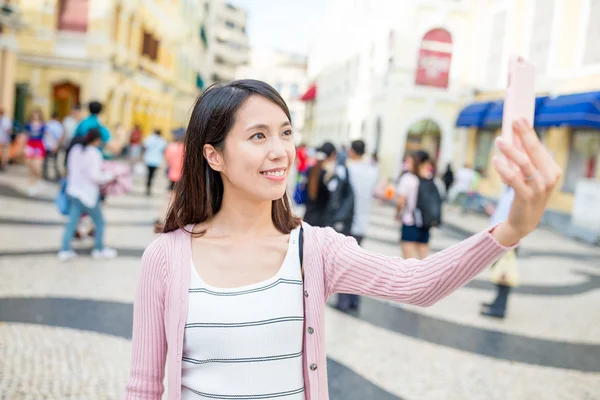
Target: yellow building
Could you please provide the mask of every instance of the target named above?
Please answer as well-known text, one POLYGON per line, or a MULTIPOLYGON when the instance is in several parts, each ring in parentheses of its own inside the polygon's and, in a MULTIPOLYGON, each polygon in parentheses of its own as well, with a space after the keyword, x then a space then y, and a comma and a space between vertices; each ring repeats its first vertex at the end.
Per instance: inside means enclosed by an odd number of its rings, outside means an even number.
POLYGON ((25 122, 32 108, 41 107, 46 118, 54 111, 61 117, 66 116, 77 102, 85 106, 90 100, 99 100, 105 105, 101 118, 112 132, 119 123, 129 132, 134 124, 140 125, 145 135, 155 129, 161 129, 164 134, 187 123, 187 113, 198 93, 199 64, 204 53, 204 46, 200 38, 200 29, 204 16, 203 2, 199 0, 36 0, 22 0, 11 3, 25 25, 20 29, 3 29, 0 39, 0 43, 11 43, 15 67, 14 81, 4 79, 4 88, 15 93, 1 98, 6 107, 14 110, 15 121, 25 122))
MULTIPOLYGON (((545 221, 565 232, 575 229, 571 224, 571 218, 577 198, 575 189, 579 181, 590 182, 600 194, 600 51, 598 45, 600 34, 593 22, 600 20, 600 0, 550 0, 546 2, 526 0, 507 4, 504 8, 500 2, 486 12, 480 12, 481 23, 487 25, 497 38, 493 45, 499 48, 490 52, 500 55, 495 61, 497 65, 490 83, 475 96, 476 104, 469 109, 465 108, 456 125, 469 127, 457 137, 457 149, 465 151, 458 159, 488 172, 480 187, 480 192, 486 197, 497 198, 502 186, 498 176, 490 163, 494 152, 493 139, 499 132, 499 121, 504 93, 507 59, 510 53, 522 54, 536 66, 536 89, 539 97, 536 109, 536 130, 551 153, 564 170, 564 175, 551 199, 545 221), (481 118, 478 122, 475 113, 481 118)), ((589 226, 587 237, 597 240, 600 236, 600 226, 589 226)), ((482 62, 488 74, 492 66, 482 62)), ((594 210, 588 210, 590 214, 598 215, 594 210)), ((474 65, 469 73, 475 73, 474 65)))

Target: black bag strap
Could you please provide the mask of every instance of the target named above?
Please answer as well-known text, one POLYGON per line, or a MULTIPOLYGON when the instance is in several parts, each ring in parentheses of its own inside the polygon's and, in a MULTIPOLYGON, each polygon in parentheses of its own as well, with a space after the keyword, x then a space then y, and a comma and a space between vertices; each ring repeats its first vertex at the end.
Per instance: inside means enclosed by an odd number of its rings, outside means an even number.
POLYGON ((300 229, 298 241, 299 245, 299 257, 301 269, 303 268, 303 228, 301 225, 300 229))

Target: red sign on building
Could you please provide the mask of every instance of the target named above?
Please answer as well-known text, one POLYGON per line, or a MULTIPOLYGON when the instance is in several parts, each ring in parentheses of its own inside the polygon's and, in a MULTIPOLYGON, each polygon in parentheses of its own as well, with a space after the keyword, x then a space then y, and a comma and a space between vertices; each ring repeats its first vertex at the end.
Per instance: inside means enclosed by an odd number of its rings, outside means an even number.
POLYGON ((436 87, 445 89, 448 87, 449 77, 452 55, 452 39, 450 34, 447 30, 440 28, 429 30, 423 37, 419 52, 418 63, 415 81, 416 85, 436 87))

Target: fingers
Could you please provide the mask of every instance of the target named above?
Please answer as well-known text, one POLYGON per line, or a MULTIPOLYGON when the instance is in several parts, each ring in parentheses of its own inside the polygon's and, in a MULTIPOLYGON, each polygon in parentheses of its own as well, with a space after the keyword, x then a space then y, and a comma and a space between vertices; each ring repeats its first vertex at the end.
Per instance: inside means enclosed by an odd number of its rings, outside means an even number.
POLYGON ((493 163, 501 178, 504 183, 512 187, 519 196, 526 199, 530 199, 534 196, 534 192, 532 188, 528 186, 522 177, 520 172, 516 168, 512 168, 505 160, 499 157, 493 157, 493 163))
POLYGON ((552 190, 562 175, 562 171, 551 155, 539 139, 533 128, 528 125, 526 121, 524 119, 513 122, 513 129, 516 136, 520 138, 524 150, 529 156, 533 164, 535 169, 539 171, 542 176, 543 180, 550 190, 552 190))
POLYGON ((500 137, 496 138, 496 145, 506 157, 508 161, 512 162, 520 169, 522 173, 524 178, 530 177, 535 175, 537 170, 526 153, 517 149, 514 145, 508 142, 500 137))

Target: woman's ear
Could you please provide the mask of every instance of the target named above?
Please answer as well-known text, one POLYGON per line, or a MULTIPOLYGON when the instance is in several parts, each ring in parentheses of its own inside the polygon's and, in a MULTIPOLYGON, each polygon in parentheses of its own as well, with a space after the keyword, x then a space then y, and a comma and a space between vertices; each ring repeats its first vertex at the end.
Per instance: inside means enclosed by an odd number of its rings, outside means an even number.
POLYGON ((221 154, 210 144, 206 144, 203 149, 203 155, 207 161, 209 165, 214 171, 221 172, 223 168, 222 162, 223 163, 221 154))

